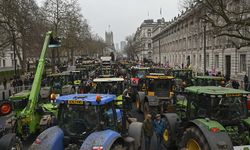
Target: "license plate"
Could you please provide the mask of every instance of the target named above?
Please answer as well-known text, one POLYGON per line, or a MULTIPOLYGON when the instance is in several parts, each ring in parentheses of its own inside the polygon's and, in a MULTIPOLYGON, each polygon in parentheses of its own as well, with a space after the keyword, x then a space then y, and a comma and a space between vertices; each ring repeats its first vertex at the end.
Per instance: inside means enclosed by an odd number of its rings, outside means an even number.
POLYGON ((250 150, 250 145, 245 145, 243 146, 234 146, 234 150, 250 150))
POLYGON ((77 105, 83 105, 85 103, 81 100, 70 100, 69 99, 68 104, 77 105))

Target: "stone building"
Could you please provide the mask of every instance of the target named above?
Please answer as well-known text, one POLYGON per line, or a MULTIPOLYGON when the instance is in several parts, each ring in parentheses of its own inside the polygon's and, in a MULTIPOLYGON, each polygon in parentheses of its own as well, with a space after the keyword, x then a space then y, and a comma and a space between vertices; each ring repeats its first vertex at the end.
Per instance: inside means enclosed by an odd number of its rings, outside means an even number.
MULTIPOLYGON (((1 52, 0 57, 0 69, 7 68, 14 68, 15 61, 14 60, 14 54, 13 50, 9 49, 11 48, 7 48, 1 52)), ((19 59, 16 57, 16 64, 17 70, 20 65, 19 59)), ((22 53, 21 54, 22 56, 22 53)))
POLYGON ((176 17, 169 22, 163 27, 159 27, 155 26, 153 30, 153 35, 152 39, 153 45, 153 61, 158 63, 169 64, 172 66, 178 65, 179 66, 183 65, 187 66, 191 66, 194 71, 198 73, 204 73, 204 58, 206 58, 206 70, 214 72, 220 72, 224 75, 242 81, 245 74, 250 75, 250 47, 244 47, 237 49, 230 41, 230 37, 214 37, 211 31, 211 26, 203 22, 200 18, 202 11, 197 5, 186 11, 176 17), (204 43, 204 34, 206 39, 204 43))
POLYGON ((135 34, 134 40, 136 47, 136 53, 140 60, 143 60, 144 58, 152 60, 152 36, 153 28, 158 24, 166 22, 163 20, 165 19, 160 19, 156 21, 155 23, 153 19, 147 19, 149 20, 144 20, 143 22, 137 30, 135 34))
POLYGON ((105 42, 109 48, 115 50, 113 38, 113 32, 111 31, 109 32, 105 32, 105 42))

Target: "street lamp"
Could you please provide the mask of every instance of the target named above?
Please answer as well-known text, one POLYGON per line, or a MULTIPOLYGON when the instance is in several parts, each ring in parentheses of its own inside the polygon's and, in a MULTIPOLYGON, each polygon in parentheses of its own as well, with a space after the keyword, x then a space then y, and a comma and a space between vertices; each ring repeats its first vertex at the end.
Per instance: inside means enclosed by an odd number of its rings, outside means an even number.
POLYGON ((204 19, 203 22, 203 40, 204 38, 203 48, 204 52, 203 50, 204 54, 204 76, 206 73, 206 23, 204 19))
POLYGON ((160 40, 160 36, 159 38, 159 64, 161 64, 161 49, 160 40))

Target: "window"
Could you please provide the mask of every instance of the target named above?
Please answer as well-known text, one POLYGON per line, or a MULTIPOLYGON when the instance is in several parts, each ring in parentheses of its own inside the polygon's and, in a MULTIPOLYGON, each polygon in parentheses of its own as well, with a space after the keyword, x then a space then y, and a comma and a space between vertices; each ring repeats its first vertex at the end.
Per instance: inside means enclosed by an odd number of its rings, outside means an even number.
POLYGON ((148 43, 148 48, 151 49, 151 43, 148 43))
POLYGON ((240 54, 240 72, 246 72, 246 54, 240 54))
POLYGON ((215 68, 219 68, 219 55, 215 55, 215 68))
POLYGON ((194 66, 195 64, 196 66, 196 55, 193 55, 193 62, 192 60, 194 66))
POLYGON ((206 58, 206 66, 209 67, 209 55, 207 53, 206 58))
POLYGON ((3 58, 3 67, 5 67, 6 63, 5 65, 5 60, 3 58))

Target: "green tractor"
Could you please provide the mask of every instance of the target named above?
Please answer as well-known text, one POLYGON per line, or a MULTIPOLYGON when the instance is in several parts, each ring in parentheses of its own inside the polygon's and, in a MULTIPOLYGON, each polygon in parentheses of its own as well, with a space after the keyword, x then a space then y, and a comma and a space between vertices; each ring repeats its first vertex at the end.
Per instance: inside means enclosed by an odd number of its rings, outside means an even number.
POLYGON ((179 93, 178 101, 176 102, 175 113, 165 113, 163 116, 166 121, 166 128, 163 135, 164 143, 166 147, 176 146, 180 149, 199 150, 216 150, 249 149, 250 141, 250 117, 247 116, 247 97, 250 93, 245 91, 215 86, 190 86, 185 89, 184 93, 179 93))
POLYGON ((50 43, 55 44, 52 36, 52 32, 48 32, 46 35, 45 40, 39 61, 34 79, 31 90, 32 91, 21 94, 19 98, 16 95, 16 99, 12 99, 13 106, 13 110, 15 115, 6 120, 5 126, 6 132, 4 136, 0 140, 0 144, 1 150, 8 150, 13 148, 18 149, 21 147, 19 143, 16 139, 17 139, 16 134, 23 139, 27 138, 31 135, 43 130, 53 125, 57 111, 56 107, 49 101, 43 101, 39 96, 41 85, 42 75, 44 71, 45 63, 45 57, 50 43), (18 142, 12 142, 13 140, 18 142))

